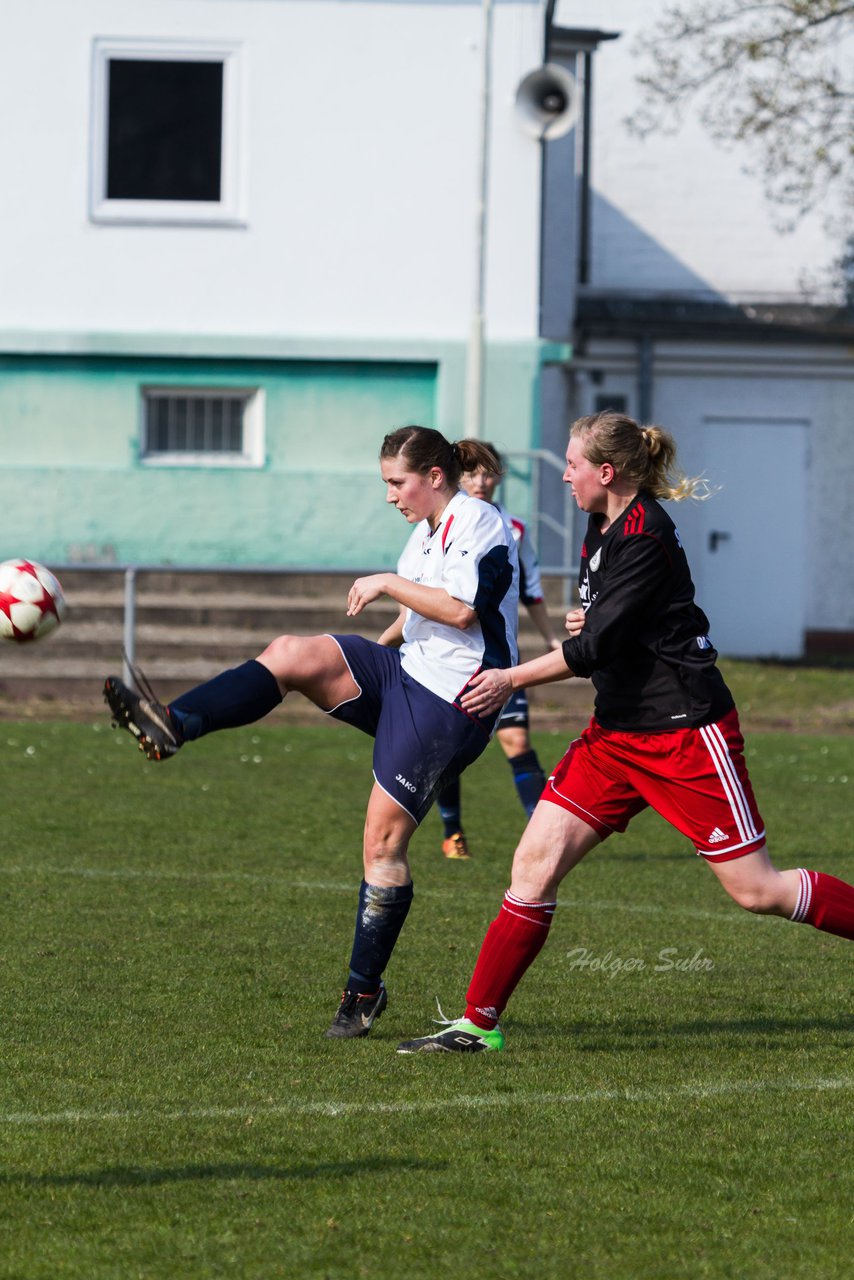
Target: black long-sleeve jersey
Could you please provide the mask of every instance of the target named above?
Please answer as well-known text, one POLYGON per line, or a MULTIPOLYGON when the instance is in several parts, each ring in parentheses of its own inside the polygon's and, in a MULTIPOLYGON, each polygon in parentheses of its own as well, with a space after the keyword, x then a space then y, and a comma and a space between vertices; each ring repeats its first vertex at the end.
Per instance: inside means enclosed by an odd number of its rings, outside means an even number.
POLYGON ((675 525, 661 505, 648 494, 640 492, 620 517, 602 534, 603 515, 591 515, 580 560, 579 590, 586 617, 582 633, 563 642, 563 654, 570 669, 578 676, 589 676, 596 690, 595 718, 604 728, 643 732, 657 732, 714 722, 734 706, 732 696, 716 666, 717 654, 708 636, 709 621, 696 603, 689 567, 675 525))

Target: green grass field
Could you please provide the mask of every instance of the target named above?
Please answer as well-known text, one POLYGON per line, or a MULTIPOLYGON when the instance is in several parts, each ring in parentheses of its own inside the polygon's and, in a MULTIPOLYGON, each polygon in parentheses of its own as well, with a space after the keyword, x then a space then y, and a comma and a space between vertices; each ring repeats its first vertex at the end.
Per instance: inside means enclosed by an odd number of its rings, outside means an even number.
MULTIPOLYGON (((473 861, 445 863, 433 814, 413 842, 416 901, 388 974, 390 1007, 368 1040, 338 1043, 323 1038, 347 970, 364 806, 370 782, 370 740, 344 727, 271 725, 210 737, 163 766, 144 763, 127 735, 111 733, 106 718, 98 724, 0 722, 4 812, 0 875, 4 903, 0 1215, 0 1276, 20 1278, 432 1277, 450 1272, 482 1278, 850 1277, 853 1253, 852 1122, 852 944, 782 921, 750 917, 729 902, 683 840, 651 814, 593 854, 567 881, 548 946, 510 1006, 504 1055, 404 1057, 393 1052, 400 1039, 430 1031, 437 995, 448 1013, 458 1013, 479 942, 499 904, 522 817, 499 747, 490 747, 463 785, 473 861)), ((854 881, 851 738, 759 732, 749 740, 749 763, 778 866, 809 865, 854 881)), ((555 763, 565 738, 537 736, 544 764, 555 763)))

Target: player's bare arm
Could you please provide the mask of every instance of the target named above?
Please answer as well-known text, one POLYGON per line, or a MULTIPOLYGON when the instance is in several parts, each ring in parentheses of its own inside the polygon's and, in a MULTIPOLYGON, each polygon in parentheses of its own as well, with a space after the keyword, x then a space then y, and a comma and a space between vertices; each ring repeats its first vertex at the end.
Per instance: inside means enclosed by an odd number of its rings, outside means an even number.
POLYGON ((562 650, 554 650, 519 666, 505 669, 493 669, 482 671, 473 677, 465 694, 461 700, 462 707, 467 712, 483 715, 500 708, 514 690, 552 682, 573 676, 574 672, 567 666, 562 650))
POLYGON ((476 611, 451 595, 443 588, 424 586, 392 573, 381 573, 357 579, 352 586, 348 595, 347 616, 357 616, 370 603, 384 595, 393 599, 406 608, 415 611, 428 620, 467 630, 477 618, 476 611))

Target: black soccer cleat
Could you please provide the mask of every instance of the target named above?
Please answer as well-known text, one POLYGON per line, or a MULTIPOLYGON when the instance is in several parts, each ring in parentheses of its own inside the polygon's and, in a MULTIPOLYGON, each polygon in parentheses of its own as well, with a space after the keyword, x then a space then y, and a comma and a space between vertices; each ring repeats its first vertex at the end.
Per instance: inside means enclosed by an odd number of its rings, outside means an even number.
POLYGON ((363 995, 347 990, 343 992, 340 1005, 330 1026, 325 1034, 329 1038, 353 1038, 367 1036, 374 1022, 381 1016, 387 1005, 387 991, 382 981, 377 992, 367 995, 363 995))
POLYGON ((149 687, 147 691, 151 696, 143 697, 127 686, 118 677, 108 676, 104 686, 104 697, 110 708, 114 724, 130 732, 137 740, 139 749, 150 760, 159 761, 174 755, 181 745, 181 740, 173 723, 167 707, 157 701, 149 687))

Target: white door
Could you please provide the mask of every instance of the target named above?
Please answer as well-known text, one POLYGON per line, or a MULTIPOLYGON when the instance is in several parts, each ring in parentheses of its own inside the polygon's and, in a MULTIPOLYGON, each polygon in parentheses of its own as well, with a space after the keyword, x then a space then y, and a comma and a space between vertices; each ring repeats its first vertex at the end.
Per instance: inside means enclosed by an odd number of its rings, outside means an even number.
POLYGON ((697 576, 698 601, 709 617, 711 641, 722 655, 745 657, 802 657, 806 619, 806 496, 809 422, 802 420, 709 417, 704 420, 705 476, 721 489, 702 504, 703 539, 700 571, 697 576))

